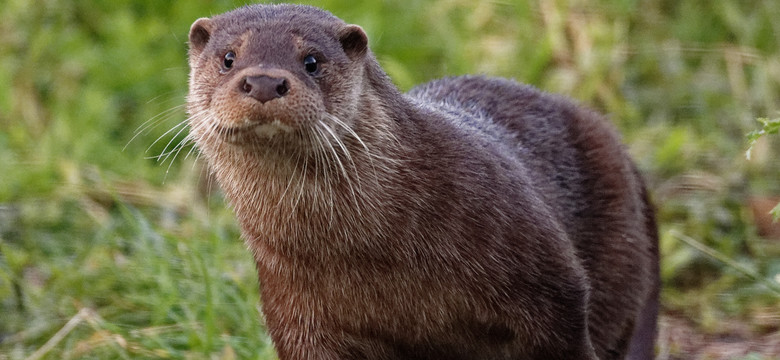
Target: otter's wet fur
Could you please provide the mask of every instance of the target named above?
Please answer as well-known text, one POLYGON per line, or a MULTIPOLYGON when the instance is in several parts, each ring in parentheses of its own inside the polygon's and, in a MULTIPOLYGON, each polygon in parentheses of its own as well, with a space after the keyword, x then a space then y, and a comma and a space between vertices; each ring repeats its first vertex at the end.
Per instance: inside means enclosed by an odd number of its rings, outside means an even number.
POLYGON ((560 97, 505 79, 471 76, 435 80, 403 95, 380 68, 363 30, 317 8, 291 5, 251 5, 211 18, 197 19, 190 31, 190 138, 196 143, 231 203, 257 264, 265 322, 280 359, 599 359, 652 359, 658 296, 658 257, 655 219, 643 182, 613 127, 602 116, 560 97))

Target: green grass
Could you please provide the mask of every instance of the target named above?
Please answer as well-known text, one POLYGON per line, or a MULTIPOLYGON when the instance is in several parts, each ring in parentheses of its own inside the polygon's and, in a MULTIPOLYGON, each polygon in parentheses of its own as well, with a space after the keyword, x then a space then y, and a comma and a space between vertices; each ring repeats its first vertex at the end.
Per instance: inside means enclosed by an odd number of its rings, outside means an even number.
MULTIPOLYGON (((207 197, 199 188, 203 179, 194 155, 157 162, 169 142, 178 143, 185 134, 166 133, 186 118, 183 107, 187 81, 186 42, 189 25, 199 17, 217 14, 244 3, 240 1, 6 1, 0 11, 0 359, 153 358, 190 359, 274 359, 260 316, 255 268, 230 211, 217 193, 207 197)), ((748 133, 762 128, 755 118, 777 118, 780 93, 780 4, 775 1, 703 0, 494 1, 482 2, 459 0, 357 2, 329 0, 316 3, 368 31, 372 50, 402 90, 439 76, 480 73, 516 78, 551 92, 566 94, 611 116, 647 178, 659 208, 663 258, 663 311, 690 320, 701 332, 717 332, 741 321, 759 335, 780 328, 776 277, 780 271, 780 242, 759 238, 746 199, 780 194, 780 153, 777 136, 765 136, 754 145, 750 162, 745 157, 748 133)))

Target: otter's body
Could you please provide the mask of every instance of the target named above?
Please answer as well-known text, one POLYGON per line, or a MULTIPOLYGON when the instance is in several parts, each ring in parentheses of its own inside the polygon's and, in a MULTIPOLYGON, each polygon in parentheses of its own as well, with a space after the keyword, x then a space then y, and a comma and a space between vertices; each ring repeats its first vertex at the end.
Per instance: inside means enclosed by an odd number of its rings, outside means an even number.
POLYGON ((233 205, 247 243, 256 260, 267 327, 281 359, 596 359, 651 358, 657 308, 657 244, 654 216, 640 178, 612 128, 600 116, 559 98, 507 80, 478 77, 462 77, 435 81, 401 95, 383 72, 368 49, 364 31, 313 7, 255 5, 194 23, 190 35, 191 79, 189 101, 191 133, 233 205))

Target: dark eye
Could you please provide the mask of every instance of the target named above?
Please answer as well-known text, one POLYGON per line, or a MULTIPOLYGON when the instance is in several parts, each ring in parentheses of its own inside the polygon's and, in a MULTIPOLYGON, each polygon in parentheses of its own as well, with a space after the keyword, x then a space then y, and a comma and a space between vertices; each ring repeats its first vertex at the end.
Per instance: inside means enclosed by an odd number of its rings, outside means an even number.
POLYGON ((313 55, 309 55, 304 58, 303 63, 307 72, 311 74, 315 74, 319 69, 319 65, 316 59, 313 55))
POLYGON ((234 62, 236 58, 236 54, 232 51, 230 51, 225 54, 224 59, 223 66, 224 64, 225 69, 231 69, 233 66, 234 62))

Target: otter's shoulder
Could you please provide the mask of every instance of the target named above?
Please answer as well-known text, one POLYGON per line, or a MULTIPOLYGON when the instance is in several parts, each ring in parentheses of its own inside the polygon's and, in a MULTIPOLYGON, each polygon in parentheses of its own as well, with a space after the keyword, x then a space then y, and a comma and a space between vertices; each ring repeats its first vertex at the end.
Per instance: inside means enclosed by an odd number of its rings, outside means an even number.
POLYGON ((408 92, 409 96, 430 101, 456 101, 461 103, 468 102, 473 102, 483 99, 505 100, 521 98, 534 98, 547 95, 533 87, 510 79, 477 75, 466 75, 462 76, 441 78, 416 86, 408 92))
POLYGON ((562 113, 579 111, 580 106, 565 97, 544 92, 532 86, 508 79, 495 77, 467 75, 463 76, 438 79, 418 86, 409 91, 408 95, 421 101, 433 104, 438 104, 462 109, 469 112, 478 112, 484 114, 489 114, 491 118, 500 123, 507 118, 516 120, 531 115, 538 119, 550 120, 563 117, 562 113))

